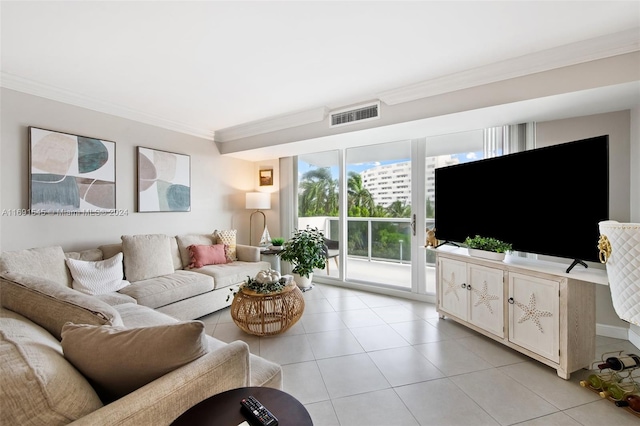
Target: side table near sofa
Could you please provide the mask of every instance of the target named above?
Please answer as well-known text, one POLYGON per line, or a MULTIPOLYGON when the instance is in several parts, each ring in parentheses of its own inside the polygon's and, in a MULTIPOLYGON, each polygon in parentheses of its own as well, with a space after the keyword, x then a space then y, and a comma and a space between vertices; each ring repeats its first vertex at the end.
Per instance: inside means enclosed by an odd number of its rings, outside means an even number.
POLYGON ((278 420, 278 426, 312 426, 313 422, 306 408, 294 397, 280 390, 262 387, 244 387, 227 391, 213 396, 197 404, 183 414, 171 426, 193 426, 218 424, 223 425, 240 425, 245 419, 252 425, 258 423, 253 423, 249 414, 245 413, 239 401, 252 395, 269 410, 278 420))

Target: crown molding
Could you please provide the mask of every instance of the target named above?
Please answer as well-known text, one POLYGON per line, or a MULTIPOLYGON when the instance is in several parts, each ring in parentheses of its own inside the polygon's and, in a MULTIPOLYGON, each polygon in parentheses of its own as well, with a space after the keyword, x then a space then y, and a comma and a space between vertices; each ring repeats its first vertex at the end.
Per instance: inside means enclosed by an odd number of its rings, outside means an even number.
POLYGON ((235 126, 215 131, 215 142, 224 143, 239 139, 258 135, 276 131, 323 121, 327 117, 329 110, 326 106, 316 108, 297 112, 289 114, 280 115, 235 126))
POLYGON ((378 97, 388 105, 394 105, 455 91, 492 83, 559 68, 633 52, 640 50, 640 28, 636 27, 625 31, 585 40, 533 53, 487 65, 397 88, 379 93, 378 97))
POLYGON ((0 74, 0 86, 6 88, 84 108, 120 117, 142 123, 178 132, 211 140, 213 140, 213 131, 209 129, 202 129, 174 121, 161 117, 148 114, 125 107, 82 95, 77 93, 24 78, 2 71, 0 74))
MULTIPOLYGON (((452 74, 447 75, 379 93, 377 97, 387 105, 394 105, 464 89, 605 58, 640 51, 640 26, 628 30, 577 42, 452 74)), ((120 117, 185 134, 216 141, 221 143, 323 121, 330 112, 326 106, 268 118, 214 131, 210 129, 196 127, 100 100, 67 90, 24 78, 2 71, 0 75, 0 86, 6 88, 120 117)))

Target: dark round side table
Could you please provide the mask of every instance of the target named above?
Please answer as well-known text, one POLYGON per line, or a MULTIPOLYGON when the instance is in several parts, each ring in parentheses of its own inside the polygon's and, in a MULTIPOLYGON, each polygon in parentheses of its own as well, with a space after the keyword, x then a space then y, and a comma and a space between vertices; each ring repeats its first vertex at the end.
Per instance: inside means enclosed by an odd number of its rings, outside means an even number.
POLYGON ((278 426, 312 426, 313 422, 306 408, 294 397, 282 391, 273 388, 263 387, 244 387, 230 390, 213 396, 193 406, 174 421, 173 426, 197 426, 201 425, 236 426, 245 421, 252 425, 258 425, 242 407, 239 401, 249 396, 253 396, 261 402, 278 420, 278 426))

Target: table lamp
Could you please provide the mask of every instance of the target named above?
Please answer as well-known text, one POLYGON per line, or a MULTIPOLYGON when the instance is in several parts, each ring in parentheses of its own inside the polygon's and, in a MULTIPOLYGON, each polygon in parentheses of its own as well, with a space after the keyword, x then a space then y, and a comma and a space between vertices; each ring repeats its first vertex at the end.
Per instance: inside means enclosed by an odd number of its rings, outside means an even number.
POLYGON ((252 224, 253 218, 256 213, 262 214, 263 220, 263 230, 259 245, 260 244, 265 246, 269 244, 271 239, 266 224, 266 217, 263 211, 271 208, 271 194, 264 192, 250 192, 246 194, 246 209, 255 210, 250 216, 250 225, 249 244, 252 245, 252 237, 251 237, 253 225, 252 224))

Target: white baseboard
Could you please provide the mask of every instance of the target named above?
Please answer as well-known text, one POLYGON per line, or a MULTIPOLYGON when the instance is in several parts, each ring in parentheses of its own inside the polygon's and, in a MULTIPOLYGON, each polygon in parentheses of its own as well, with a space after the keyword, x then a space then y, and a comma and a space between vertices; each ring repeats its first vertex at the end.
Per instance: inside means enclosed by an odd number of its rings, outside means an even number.
POLYGON ((636 333, 633 329, 629 329, 629 340, 632 344, 638 348, 640 348, 640 335, 636 333))
MULTIPOLYGON (((630 340, 630 332, 629 328, 608 325, 596 323, 596 335, 626 340, 630 340)), ((640 337, 636 335, 639 340, 640 337)))

